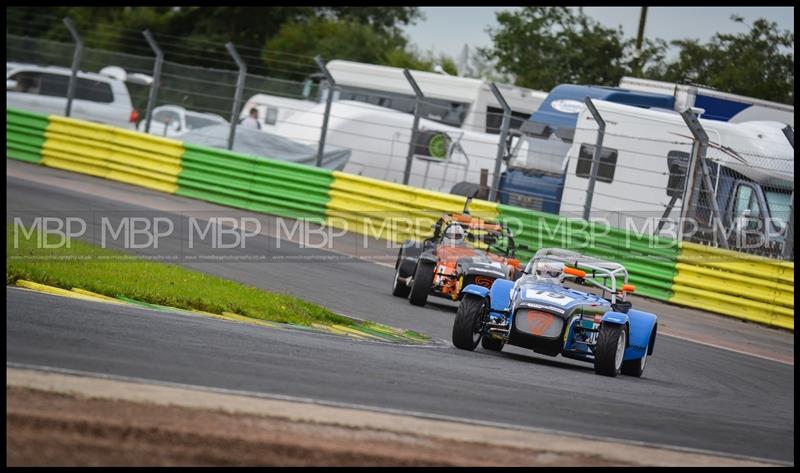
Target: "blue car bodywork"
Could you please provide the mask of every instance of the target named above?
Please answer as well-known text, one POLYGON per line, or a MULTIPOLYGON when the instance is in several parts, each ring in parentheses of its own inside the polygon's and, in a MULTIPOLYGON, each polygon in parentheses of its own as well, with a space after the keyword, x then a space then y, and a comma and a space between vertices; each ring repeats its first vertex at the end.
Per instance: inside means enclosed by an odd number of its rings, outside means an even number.
POLYGON ((616 307, 608 300, 596 295, 564 287, 557 283, 539 281, 530 276, 525 276, 516 282, 505 279, 497 279, 490 288, 473 285, 466 286, 462 292, 484 299, 489 310, 483 336, 501 339, 505 343, 530 349, 536 352, 553 356, 559 355, 588 362, 594 362, 593 348, 600 324, 615 324, 623 327, 628 334, 623 361, 638 360, 653 353, 657 328, 657 315, 624 306, 620 308, 616 307), (532 325, 530 320, 523 320, 533 310, 541 320, 547 320, 551 324, 545 329, 541 322, 538 326, 532 325))

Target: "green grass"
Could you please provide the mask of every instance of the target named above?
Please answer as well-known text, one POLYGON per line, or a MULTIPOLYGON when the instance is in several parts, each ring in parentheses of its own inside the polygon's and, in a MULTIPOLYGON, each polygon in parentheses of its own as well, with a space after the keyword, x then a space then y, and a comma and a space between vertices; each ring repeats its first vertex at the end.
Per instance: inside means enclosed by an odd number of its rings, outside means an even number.
MULTIPOLYGON (((118 251, 109 250, 76 240, 70 240, 70 248, 39 248, 37 243, 39 235, 35 233, 26 238, 23 232, 17 232, 18 246, 14 249, 14 225, 7 224, 7 285, 22 279, 66 289, 79 288, 112 297, 122 296, 144 302, 186 309, 220 313, 227 311, 254 318, 282 323, 308 325, 312 323, 354 325, 354 321, 337 315, 323 307, 286 295, 267 292, 257 288, 169 264, 139 259, 118 251)), ((48 243, 58 243, 55 238, 48 243)))

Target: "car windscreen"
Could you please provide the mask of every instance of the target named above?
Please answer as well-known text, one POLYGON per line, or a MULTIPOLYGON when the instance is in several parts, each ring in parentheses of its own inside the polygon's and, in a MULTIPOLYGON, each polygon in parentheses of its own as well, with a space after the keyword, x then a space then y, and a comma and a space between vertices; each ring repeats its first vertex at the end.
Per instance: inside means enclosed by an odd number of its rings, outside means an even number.
MULTIPOLYGON (((69 75, 46 73, 31 71, 22 71, 9 78, 16 80, 18 84, 16 91, 21 92, 46 96, 67 97, 70 79, 69 75)), ((83 78, 78 78, 75 94, 75 99, 104 103, 114 103, 114 96, 110 85, 105 82, 83 78)))

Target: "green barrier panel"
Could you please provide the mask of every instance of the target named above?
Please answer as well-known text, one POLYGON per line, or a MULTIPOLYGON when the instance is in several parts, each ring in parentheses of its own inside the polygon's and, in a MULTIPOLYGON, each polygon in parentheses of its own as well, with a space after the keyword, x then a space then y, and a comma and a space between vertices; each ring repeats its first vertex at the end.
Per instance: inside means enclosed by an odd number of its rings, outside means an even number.
POLYGON ((315 218, 324 219, 326 205, 329 200, 329 189, 333 178, 330 170, 200 146, 184 143, 185 150, 182 160, 182 169, 179 175, 177 194, 229 206, 291 218, 315 218))
POLYGON ((48 116, 13 108, 7 108, 7 157, 13 159, 20 160, 37 164, 41 162, 42 156, 41 152, 45 137, 45 131, 49 122, 48 116))
POLYGON ((588 255, 613 260, 622 264, 627 268, 630 276, 630 283, 635 285, 637 294, 661 300, 668 300, 672 295, 672 286, 679 247, 675 240, 647 235, 635 235, 618 228, 609 228, 591 224, 579 219, 569 219, 555 215, 500 204, 498 208, 500 214, 499 219, 508 224, 510 229, 515 232, 515 242, 529 246, 529 250, 518 251, 518 257, 525 262, 541 247, 556 247, 576 250, 588 255))

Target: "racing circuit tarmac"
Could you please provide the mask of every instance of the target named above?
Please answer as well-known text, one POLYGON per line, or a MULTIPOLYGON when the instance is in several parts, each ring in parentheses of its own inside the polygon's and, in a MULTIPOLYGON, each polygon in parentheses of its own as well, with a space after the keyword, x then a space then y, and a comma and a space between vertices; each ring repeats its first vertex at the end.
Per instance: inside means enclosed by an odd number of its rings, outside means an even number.
MULTIPOLYGON (((7 363, 64 369, 403 410, 719 452, 794 462, 794 366, 660 334, 643 379, 596 377, 591 365, 512 349, 497 354, 478 349, 473 354, 450 347, 406 347, 354 341, 336 337, 280 331, 269 328, 120 307, 7 289, 7 363)), ((273 291, 283 291, 327 306, 335 311, 425 333, 449 341, 455 309, 445 302, 418 308, 390 295, 393 270, 383 265, 349 261, 312 261, 301 263, 254 263, 222 261, 214 263, 181 263, 189 267, 273 291)), ((7 194, 7 222, 15 215, 47 214, 56 210, 145 211, 154 200, 169 208, 212 206, 135 187, 8 161, 7 194), (40 183, 49 179, 73 182, 72 189, 40 183), (99 184, 109 192, 96 192, 99 184)), ((773 339, 780 350, 793 352, 792 335, 756 327, 737 328, 731 337, 745 337, 749 328, 765 346, 773 339)), ((285 241, 281 248, 269 248, 272 255, 335 255, 322 250, 298 250, 297 245, 285 241)), ((185 251, 185 233, 164 241, 164 250, 185 251)), ((228 250, 237 254, 254 254, 261 250, 251 248, 228 250)))

